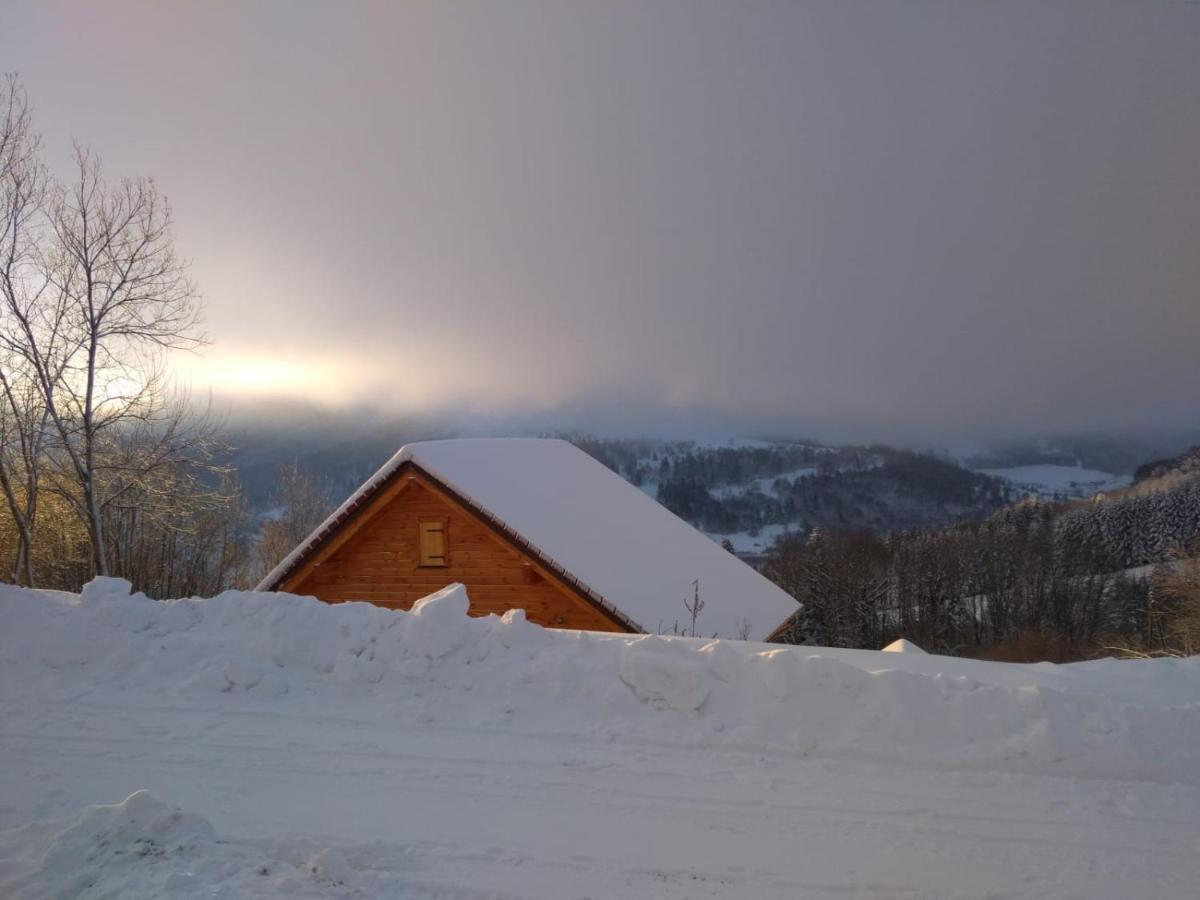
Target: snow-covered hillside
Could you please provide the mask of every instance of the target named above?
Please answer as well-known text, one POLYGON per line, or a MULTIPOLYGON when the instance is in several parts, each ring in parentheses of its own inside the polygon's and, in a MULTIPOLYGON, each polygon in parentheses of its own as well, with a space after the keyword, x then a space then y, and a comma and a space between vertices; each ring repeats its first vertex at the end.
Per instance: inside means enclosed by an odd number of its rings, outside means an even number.
POLYGON ((1039 464, 1005 468, 980 469, 985 474, 1010 482, 1017 490, 1033 496, 1052 498, 1082 498, 1128 485, 1132 477, 1082 467, 1048 464, 1039 464))
POLYGON ((827 446, 801 441, 740 441, 727 444, 646 439, 607 439, 575 435, 570 440, 717 542, 728 540, 740 555, 756 557, 768 554, 777 539, 789 533, 804 535, 814 529, 887 531, 905 528, 940 527, 965 519, 981 519, 1010 502, 1016 496, 1008 482, 968 469, 941 456, 882 446, 827 446))
POLYGON ((333 607, 295 596, 231 592, 212 599, 157 602, 131 595, 123 582, 102 579, 76 595, 0 590, 0 896, 31 897, 980 897, 1194 897, 1200 867, 1200 660, 1015 666, 933 656, 545 631, 518 614, 468 620, 463 589, 450 588, 403 614, 356 603, 333 607))
POLYGON ((728 541, 737 555, 744 557, 762 557, 769 553, 781 537, 804 534, 792 525, 773 524, 762 526, 754 531, 724 532, 707 532, 708 536, 717 543, 728 541))

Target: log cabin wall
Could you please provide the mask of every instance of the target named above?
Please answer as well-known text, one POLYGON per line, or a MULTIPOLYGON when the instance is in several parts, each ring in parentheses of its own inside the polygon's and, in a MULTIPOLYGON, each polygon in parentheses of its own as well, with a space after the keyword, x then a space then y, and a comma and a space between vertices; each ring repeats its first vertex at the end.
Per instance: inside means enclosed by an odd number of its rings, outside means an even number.
POLYGON ((363 518, 345 538, 335 534, 279 586, 280 590, 335 602, 362 600, 390 608, 410 609, 416 600, 458 581, 467 586, 471 615, 502 614, 510 608, 523 608, 529 620, 543 626, 598 631, 624 631, 628 630, 525 555, 495 530, 421 474, 410 472, 400 475, 400 483, 359 514, 363 518), (421 566, 422 523, 444 521, 446 566, 421 566))

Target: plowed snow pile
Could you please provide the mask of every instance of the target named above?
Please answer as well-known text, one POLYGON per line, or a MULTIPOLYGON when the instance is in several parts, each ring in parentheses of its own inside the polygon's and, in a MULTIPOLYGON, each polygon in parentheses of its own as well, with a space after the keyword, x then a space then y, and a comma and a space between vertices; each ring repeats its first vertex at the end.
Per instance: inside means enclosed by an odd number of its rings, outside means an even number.
POLYGON ((285 595, 233 591, 208 600, 151 601, 117 580, 99 579, 78 595, 0 590, 0 897, 283 896, 1193 896, 1200 869, 1200 661, 1099 662, 1067 666, 990 664, 926 655, 546 631, 518 613, 471 620, 461 586, 430 596, 406 613, 285 595), (737 846, 767 825, 772 839, 737 846))

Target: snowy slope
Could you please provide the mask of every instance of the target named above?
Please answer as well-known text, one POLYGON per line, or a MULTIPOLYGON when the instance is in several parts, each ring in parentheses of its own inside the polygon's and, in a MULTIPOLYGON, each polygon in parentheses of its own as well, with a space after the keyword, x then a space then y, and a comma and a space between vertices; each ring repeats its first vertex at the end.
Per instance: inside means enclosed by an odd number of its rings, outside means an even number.
POLYGON ((754 535, 747 531, 740 532, 707 533, 710 538, 719 545, 723 541, 729 541, 737 554, 744 556, 761 556, 769 553, 779 538, 787 535, 800 533, 793 525, 773 524, 761 526, 754 535))
POLYGON ((748 493, 755 492, 765 495, 775 495, 774 485, 778 480, 792 481, 800 478, 815 476, 819 470, 815 467, 807 466, 781 473, 775 476, 754 478, 742 484, 728 484, 710 488, 710 494, 720 499, 742 496, 748 493))
MULTIPOLYGON (((648 633, 661 632, 689 619, 683 601, 693 596, 692 582, 697 579, 704 608, 698 623, 699 632, 737 638, 745 627, 752 639, 764 640, 797 610, 796 602, 787 593, 579 449, 563 440, 510 438, 433 441, 406 445, 355 494, 370 492, 405 462, 414 462, 487 511, 612 604, 648 633)), ((265 587, 294 562, 294 554, 263 581, 265 587)), ((338 520, 345 507, 331 515, 329 522, 338 520)))
POLYGON ((929 656, 541 630, 517 614, 469 620, 462 588, 450 588, 403 614, 362 604, 331 606, 295 596, 232 592, 204 601, 153 602, 105 579, 76 596, 0 589, 0 897, 483 897, 1194 897, 1200 866, 1200 660, 1019 666, 929 656))
POLYGON ((1132 477, 1082 467, 1048 464, 1039 464, 1007 468, 995 468, 978 470, 988 475, 1006 480, 1025 492, 1038 496, 1089 497, 1099 492, 1111 490, 1128 485, 1132 477))

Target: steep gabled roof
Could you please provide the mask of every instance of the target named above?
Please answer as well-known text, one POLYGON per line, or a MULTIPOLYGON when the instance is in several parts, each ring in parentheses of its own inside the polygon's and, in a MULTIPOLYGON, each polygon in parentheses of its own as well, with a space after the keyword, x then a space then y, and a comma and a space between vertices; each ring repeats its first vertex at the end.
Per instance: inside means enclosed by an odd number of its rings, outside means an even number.
POLYGON ((683 600, 692 596, 692 581, 698 579, 703 608, 696 625, 699 634, 738 637, 746 627, 750 640, 765 640, 797 609, 794 598, 568 441, 542 439, 464 439, 407 444, 264 579, 258 589, 273 590, 329 536, 360 509, 408 462, 423 470, 586 593, 636 629, 653 632, 691 624, 683 600))

